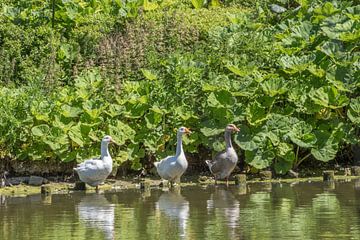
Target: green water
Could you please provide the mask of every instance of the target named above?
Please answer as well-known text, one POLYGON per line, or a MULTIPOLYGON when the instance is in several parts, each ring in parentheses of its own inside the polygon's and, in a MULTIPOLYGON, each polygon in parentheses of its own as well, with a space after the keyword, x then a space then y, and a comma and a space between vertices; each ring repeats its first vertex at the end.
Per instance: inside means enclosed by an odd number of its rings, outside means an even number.
POLYGON ((35 195, 24 198, 14 197, 0 197, 0 240, 35 239, 87 239, 207 239, 347 239, 360 239, 360 180, 355 181, 328 183, 317 182, 309 183, 284 184, 277 183, 249 184, 240 188, 232 186, 185 187, 169 191, 159 189, 143 192, 139 190, 124 190, 116 193, 94 194, 77 193, 65 195, 54 195, 46 197, 35 195))

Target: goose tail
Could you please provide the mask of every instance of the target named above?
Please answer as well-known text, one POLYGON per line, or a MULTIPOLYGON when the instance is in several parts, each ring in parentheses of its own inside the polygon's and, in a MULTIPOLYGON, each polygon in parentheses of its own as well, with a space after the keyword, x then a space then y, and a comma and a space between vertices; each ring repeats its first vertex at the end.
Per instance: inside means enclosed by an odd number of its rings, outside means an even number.
POLYGON ((210 169, 211 169, 211 168, 213 164, 211 160, 206 160, 205 163, 207 164, 210 169))
POLYGON ((153 163, 156 168, 158 168, 158 165, 161 163, 159 162, 155 162, 153 163))

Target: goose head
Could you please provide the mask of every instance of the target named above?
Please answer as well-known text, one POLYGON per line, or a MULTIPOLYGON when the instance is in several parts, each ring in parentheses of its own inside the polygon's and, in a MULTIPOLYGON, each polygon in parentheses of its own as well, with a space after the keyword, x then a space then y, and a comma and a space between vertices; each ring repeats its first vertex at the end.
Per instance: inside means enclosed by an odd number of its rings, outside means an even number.
POLYGON ((191 132, 188 128, 184 127, 180 127, 178 130, 178 135, 182 136, 182 135, 186 134, 190 134, 191 132))
POLYGON ((238 128, 233 124, 228 124, 226 127, 225 131, 227 132, 231 132, 229 133, 234 132, 238 132, 241 130, 238 128))
POLYGON ((111 136, 107 135, 105 136, 104 136, 101 142, 105 144, 114 143, 114 144, 118 145, 112 138, 111 136))

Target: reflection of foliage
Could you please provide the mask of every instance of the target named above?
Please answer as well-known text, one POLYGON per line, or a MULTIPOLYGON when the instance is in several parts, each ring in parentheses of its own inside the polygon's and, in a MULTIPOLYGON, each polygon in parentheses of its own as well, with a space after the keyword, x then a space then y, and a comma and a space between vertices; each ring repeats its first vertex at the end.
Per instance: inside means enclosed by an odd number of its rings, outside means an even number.
MULTIPOLYGON (((189 212, 184 237, 179 235, 182 231, 178 217, 170 217, 180 213, 170 206, 185 207, 173 198, 169 198, 167 205, 164 201, 160 209, 156 207, 162 190, 152 190, 151 195, 145 197, 143 193, 131 190, 118 193, 109 193, 104 195, 109 202, 100 202, 95 198, 95 203, 104 209, 111 208, 115 216, 114 221, 105 221, 103 225, 98 226, 85 224, 79 213, 75 211, 81 204, 78 194, 52 196, 52 203, 41 204, 42 199, 38 195, 20 199, 7 199, 8 203, 2 210, 2 217, 0 221, 2 228, 0 235, 1 239, 14 239, 35 238, 35 236, 52 236, 56 239, 65 238, 70 239, 75 238, 106 239, 102 229, 114 230, 115 239, 227 239, 231 238, 252 239, 305 239, 338 238, 355 239, 360 235, 358 208, 357 201, 359 192, 355 190, 353 183, 336 183, 336 189, 329 192, 323 190, 323 183, 298 184, 292 187, 287 184, 273 184, 271 192, 265 192, 263 186, 256 184, 250 184, 251 193, 240 195, 233 194, 238 190, 234 188, 185 188, 181 189, 185 201, 181 200, 189 212), (76 228, 72 227, 74 223, 78 224, 76 228), (170 214, 163 214, 167 209, 170 214), (110 222, 115 225, 107 226, 110 222), (17 230, 22 227, 22 231, 17 230)), ((93 211, 89 216, 95 216, 93 211)), ((94 196, 87 194, 87 198, 94 196)))

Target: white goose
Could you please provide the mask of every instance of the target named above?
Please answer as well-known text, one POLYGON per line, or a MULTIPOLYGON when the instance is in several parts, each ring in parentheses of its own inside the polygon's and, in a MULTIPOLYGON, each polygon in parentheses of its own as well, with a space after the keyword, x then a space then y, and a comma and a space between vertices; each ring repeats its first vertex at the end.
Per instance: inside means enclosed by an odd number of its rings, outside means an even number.
POLYGON ((178 130, 177 135, 177 145, 176 152, 175 156, 169 156, 165 158, 158 162, 154 162, 154 164, 160 177, 163 179, 168 180, 172 183, 180 183, 180 178, 186 170, 188 166, 188 163, 185 156, 182 145, 182 136, 185 134, 191 133, 191 132, 188 128, 184 127, 180 127, 178 130))
POLYGON ((96 187, 96 190, 98 190, 98 185, 104 182, 109 175, 112 171, 112 165, 113 167, 112 159, 108 150, 108 145, 111 141, 116 144, 110 136, 105 136, 101 142, 101 158, 95 158, 87 160, 81 163, 74 169, 78 174, 81 181, 86 183, 91 186, 96 187))

